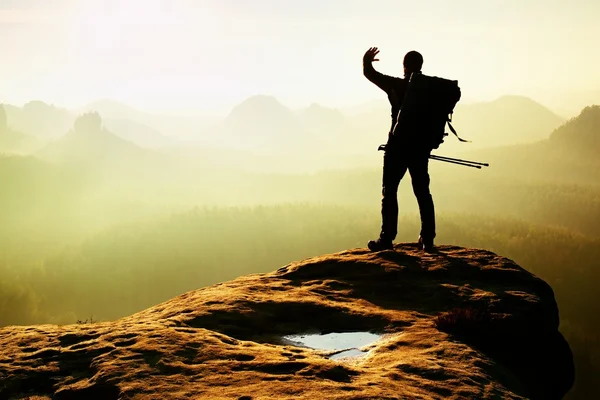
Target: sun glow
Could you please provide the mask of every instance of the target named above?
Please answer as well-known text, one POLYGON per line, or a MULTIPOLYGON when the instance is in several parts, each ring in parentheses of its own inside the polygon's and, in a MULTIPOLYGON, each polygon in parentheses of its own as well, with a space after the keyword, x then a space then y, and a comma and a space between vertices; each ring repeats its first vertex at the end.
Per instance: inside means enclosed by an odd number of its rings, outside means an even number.
POLYGON ((361 56, 368 47, 376 46, 382 49, 379 71, 392 75, 402 75, 401 56, 410 49, 419 50, 425 57, 424 72, 459 80, 466 100, 491 100, 505 94, 525 95, 557 109, 565 107, 575 112, 596 98, 586 93, 600 86, 595 38, 600 34, 600 25, 596 23, 600 3, 577 0, 572 5, 550 6, 537 0, 526 3, 464 0, 459 6, 438 0, 427 6, 415 2, 409 7, 395 0, 377 0, 377 7, 347 0, 307 0, 301 4, 271 0, 246 1, 234 0, 68 0, 15 2, 6 5, 0 0, 0 47, 9 54, 0 65, 0 92, 6 96, 2 101, 20 102, 35 98, 73 107, 100 98, 111 97, 140 107, 201 109, 219 106, 225 111, 249 96, 262 93, 275 96, 287 105, 299 107, 315 102, 337 107, 367 101, 381 94, 362 78, 361 56))

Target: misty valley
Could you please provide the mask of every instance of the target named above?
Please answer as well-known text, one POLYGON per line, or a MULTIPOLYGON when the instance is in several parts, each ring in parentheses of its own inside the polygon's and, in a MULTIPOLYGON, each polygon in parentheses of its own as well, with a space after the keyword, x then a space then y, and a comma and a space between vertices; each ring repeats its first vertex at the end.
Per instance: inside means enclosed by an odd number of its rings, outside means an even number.
MULTIPOLYGON (((111 320, 126 316, 185 292, 247 274, 272 271, 294 260, 364 246, 379 231, 382 157, 376 147, 386 140, 388 108, 378 103, 347 111, 315 105, 294 111, 270 96, 254 96, 235 107, 225 119, 212 121, 144 113, 115 102, 99 101, 82 110, 67 110, 36 101, 22 107, 3 105, 0 109, 0 326, 111 320)), ((488 169, 479 170, 432 160, 430 164, 431 186, 438 218, 437 243, 487 249, 510 258, 551 285, 560 307, 561 329, 576 356, 577 384, 568 396, 600 392, 594 379, 600 375, 600 304, 596 299, 600 284, 600 106, 590 106, 568 121, 528 98, 508 95, 491 102, 457 106, 454 126, 474 143, 459 143, 449 136, 436 153, 491 163, 488 169)), ((399 190, 400 214, 398 242, 415 242, 419 231, 418 209, 409 183, 403 182, 399 190)))

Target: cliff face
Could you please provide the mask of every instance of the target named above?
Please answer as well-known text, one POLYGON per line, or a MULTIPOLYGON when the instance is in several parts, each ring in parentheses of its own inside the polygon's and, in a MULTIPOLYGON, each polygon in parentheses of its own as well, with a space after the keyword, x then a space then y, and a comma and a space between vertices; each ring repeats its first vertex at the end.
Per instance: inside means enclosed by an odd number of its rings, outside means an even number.
POLYGON ((271 273, 252 275, 187 293, 129 317, 112 322, 63 326, 6 327, 0 330, 0 398, 23 398, 27 394, 59 399, 185 399, 189 398, 224 399, 447 399, 559 399, 572 387, 574 369, 571 352, 558 329, 558 311, 551 287, 511 261, 486 251, 442 245, 436 254, 424 254, 414 245, 404 244, 391 251, 371 253, 361 248, 293 263, 271 273), (283 336, 296 334, 367 331, 383 335, 371 344, 349 344, 338 336, 336 345, 327 350, 302 347, 298 342, 308 338, 283 336))

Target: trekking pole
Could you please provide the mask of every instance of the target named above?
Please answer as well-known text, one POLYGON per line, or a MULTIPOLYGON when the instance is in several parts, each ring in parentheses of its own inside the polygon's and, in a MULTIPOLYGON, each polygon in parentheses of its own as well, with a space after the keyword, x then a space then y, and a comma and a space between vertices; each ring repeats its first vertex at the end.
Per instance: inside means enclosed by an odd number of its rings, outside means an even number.
POLYGON ((442 156, 434 155, 430 155, 429 159, 430 158, 435 160, 458 164, 462 165, 471 166, 476 167, 474 166, 479 166, 480 169, 483 166, 487 167, 490 163, 485 163, 473 161, 454 158, 442 156))
POLYGON ((489 164, 483 163, 471 162, 467 160, 463 160, 447 158, 439 158, 435 156, 431 156, 430 158, 434 160, 446 162, 455 164, 460 165, 467 166, 475 168, 480 169, 484 166, 489 166, 489 164))
POLYGON ((489 164, 487 163, 485 163, 473 161, 461 159, 448 157, 444 156, 435 155, 431 155, 433 159, 434 158, 447 160, 454 161, 465 162, 467 163, 485 166, 489 166, 489 164))
POLYGON ((464 162, 455 161, 443 159, 439 159, 434 157, 429 157, 433 160, 441 161, 450 163, 458 165, 466 166, 475 168, 480 169, 483 167, 480 165, 471 164, 464 162))
MULTIPOLYGON (((431 154, 428 158, 435 160, 442 161, 459 165, 471 167, 479 169, 483 166, 488 167, 489 165, 488 163, 484 163, 473 161, 441 156, 431 154)), ((383 144, 378 147, 378 151, 385 151, 387 146, 383 144)))

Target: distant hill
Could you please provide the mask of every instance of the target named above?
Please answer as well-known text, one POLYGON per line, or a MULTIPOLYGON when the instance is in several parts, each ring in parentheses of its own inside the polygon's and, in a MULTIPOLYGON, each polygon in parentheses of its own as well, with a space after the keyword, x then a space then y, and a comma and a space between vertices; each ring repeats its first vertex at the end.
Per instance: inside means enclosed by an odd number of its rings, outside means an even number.
POLYGON ((37 153, 40 158, 56 162, 73 164, 73 163, 97 166, 103 165, 108 166, 130 165, 134 167, 151 156, 151 152, 140 147, 115 135, 103 127, 99 114, 91 113, 81 116, 76 120, 73 128, 64 136, 48 145, 37 153))
MULTIPOLYGON (((377 161, 380 155, 376 150, 378 145, 386 141, 391 121, 390 108, 387 102, 370 102, 367 111, 360 114, 346 115, 340 110, 314 104, 294 112, 283 105, 274 97, 261 95, 251 97, 236 106, 215 131, 212 138, 222 147, 261 154, 308 154, 312 156, 327 157, 329 163, 341 167, 370 165, 377 161)), ((460 135, 473 141, 467 144, 459 143, 454 137, 449 137, 439 150, 444 153, 448 153, 534 142, 548 138, 551 132, 564 121, 545 107, 528 98, 517 96, 504 96, 492 102, 463 105, 456 108, 454 124, 460 135)), ((318 157, 315 166, 321 165, 318 157)))
POLYGON ((316 103, 312 103, 309 107, 299 110, 297 114, 309 128, 320 130, 326 130, 330 128, 336 128, 345 127, 347 120, 346 116, 339 110, 334 108, 325 107, 316 103))
POLYGON ((81 112, 98 111, 105 121, 107 127, 119 135, 144 147, 151 147, 174 144, 175 138, 183 138, 196 140, 208 134, 209 127, 214 124, 214 120, 201 117, 162 115, 145 112, 120 102, 108 99, 101 99, 88 104, 81 112))
POLYGON ((600 180, 600 157, 600 106, 591 106, 585 108, 578 117, 573 118, 554 130, 547 139, 532 143, 476 150, 460 154, 466 158, 474 158, 488 162, 492 165, 486 173, 488 177, 500 175, 517 179, 539 179, 549 181, 555 181, 599 184, 600 180))
MULTIPOLYGON (((57 139, 70 129, 78 113, 38 101, 32 101, 21 107, 9 105, 4 106, 7 115, 8 125, 15 132, 21 132, 29 136, 44 139, 57 139)), ((98 111, 102 117, 107 128, 118 136, 144 147, 154 147, 171 145, 175 142, 165 137, 156 129, 147 125, 152 122, 152 116, 136 110, 126 105, 108 100, 93 103, 85 108, 86 112, 98 111)), ((174 122, 173 127, 179 126, 174 122)))
MULTIPOLYGON (((472 142, 466 144, 460 143, 453 137, 447 138, 441 148, 445 151, 463 151, 491 147, 533 142, 548 138, 549 134, 564 122, 564 119, 538 103, 528 98, 520 96, 503 96, 493 101, 468 104, 459 103, 455 109, 453 125, 461 136, 472 142)), ((361 106, 345 110, 348 114, 347 118, 351 121, 350 125, 357 135, 362 135, 375 141, 385 141, 391 125, 390 107, 388 101, 383 99, 368 102, 361 106)))
POLYGON ((126 104, 111 100, 104 99, 90 103, 84 108, 85 112, 98 112, 103 119, 105 127, 120 137, 143 147, 158 147, 172 145, 175 141, 164 136, 159 130, 152 126, 153 120, 156 116, 140 111, 126 104))
MULTIPOLYGON (((455 110, 453 125, 458 130, 460 135, 472 141, 471 147, 489 147, 534 142, 548 138, 550 133, 564 122, 562 118, 540 104, 526 97, 518 96, 504 96, 490 102, 468 104, 464 105, 459 103, 455 110)), ((452 137, 445 142, 453 142, 452 137)))
POLYGON ((382 98, 373 99, 369 101, 354 105, 344 107, 340 110, 346 115, 351 116, 363 114, 368 113, 385 108, 389 108, 389 103, 382 91, 382 98))
POLYGON ((296 113, 304 125, 312 134, 315 139, 316 145, 329 152, 340 150, 348 151, 357 148, 356 141, 364 138, 361 132, 355 129, 352 125, 351 119, 347 117, 338 109, 327 107, 314 103, 308 107, 297 111, 296 113), (361 137, 356 137, 357 132, 361 137))
POLYGON ((126 104, 116 101, 108 99, 100 99, 90 103, 83 108, 82 112, 97 112, 101 115, 103 119, 128 120, 142 123, 147 121, 147 114, 126 104))
POLYGON ((552 146, 561 148, 565 151, 571 151, 578 152, 583 155, 596 155, 600 154, 600 105, 594 105, 584 108, 578 116, 571 119, 561 126, 554 130, 550 136, 550 142, 552 146))
MULTIPOLYGON (((122 103, 105 99, 90 103, 84 110, 99 112, 108 131, 126 140, 143 147, 169 147, 185 143, 249 151, 256 154, 275 153, 279 154, 306 152, 332 154, 336 152, 352 157, 361 154, 370 154, 381 143, 385 142, 390 126, 390 109, 385 98, 377 99, 356 107, 341 110, 314 104, 301 110, 293 111, 271 96, 259 95, 251 97, 234 107, 228 116, 220 121, 208 121, 201 118, 155 115, 141 111, 122 103)), ((454 126, 462 136, 473 141, 468 144, 459 143, 450 136, 442 146, 443 151, 461 151, 481 148, 533 142, 547 138, 552 131, 565 121, 543 106, 528 98, 517 96, 505 96, 491 102, 458 105, 454 117, 454 126)), ((34 100, 21 107, 5 106, 10 126, 14 131, 44 139, 56 139, 69 130, 77 113, 34 100)))
POLYGON ((292 111, 283 105, 275 97, 263 95, 258 95, 249 98, 233 108, 231 112, 217 128, 215 134, 220 143, 234 148, 250 150, 257 152, 293 152, 301 148, 305 149, 316 140, 307 125, 292 111))
POLYGON ((134 158, 143 154, 143 149, 130 142, 124 140, 106 130, 95 132, 79 132, 72 130, 61 138, 51 143, 37 153, 40 158, 53 161, 69 163, 92 163, 97 161, 110 162, 116 159, 123 160, 134 158))
POLYGON ((41 101, 30 101, 22 107, 18 107, 11 105, 4 105, 6 112, 8 122, 8 126, 16 131, 21 132, 27 135, 45 139, 56 138, 60 136, 70 128, 76 116, 66 109, 50 105, 41 101))
POLYGON ((176 141, 165 136, 155 129, 146 125, 132 120, 120 119, 105 119, 104 124, 107 129, 124 139, 143 147, 152 148, 174 145, 176 141))

